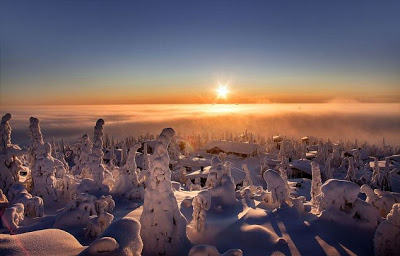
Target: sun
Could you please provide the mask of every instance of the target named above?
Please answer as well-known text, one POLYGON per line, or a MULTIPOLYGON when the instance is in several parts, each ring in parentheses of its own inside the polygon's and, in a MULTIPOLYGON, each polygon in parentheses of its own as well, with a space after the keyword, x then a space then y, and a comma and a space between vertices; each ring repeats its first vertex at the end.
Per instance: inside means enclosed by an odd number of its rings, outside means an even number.
POLYGON ((226 99, 229 92, 228 87, 225 85, 219 85, 219 87, 217 89, 217 96, 218 98, 222 98, 226 99))

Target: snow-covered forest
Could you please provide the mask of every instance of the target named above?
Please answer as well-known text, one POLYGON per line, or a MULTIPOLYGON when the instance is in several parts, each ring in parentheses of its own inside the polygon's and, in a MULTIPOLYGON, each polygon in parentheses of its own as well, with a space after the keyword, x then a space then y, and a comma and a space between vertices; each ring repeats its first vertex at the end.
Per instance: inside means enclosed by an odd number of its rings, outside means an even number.
POLYGON ((25 124, 29 128, 30 142, 28 146, 18 146, 11 141, 13 116, 7 113, 2 118, 0 128, 0 255, 72 255, 272 255, 400 255, 400 147, 385 142, 384 137, 379 145, 356 140, 337 141, 323 140, 308 133, 298 139, 279 134, 266 136, 245 130, 241 133, 224 132, 216 133, 209 132, 180 134, 172 128, 165 128, 157 134, 148 133, 114 140, 114 134, 107 133, 107 120, 98 119, 91 134, 84 134, 71 143, 43 136, 39 118, 31 117, 25 124))

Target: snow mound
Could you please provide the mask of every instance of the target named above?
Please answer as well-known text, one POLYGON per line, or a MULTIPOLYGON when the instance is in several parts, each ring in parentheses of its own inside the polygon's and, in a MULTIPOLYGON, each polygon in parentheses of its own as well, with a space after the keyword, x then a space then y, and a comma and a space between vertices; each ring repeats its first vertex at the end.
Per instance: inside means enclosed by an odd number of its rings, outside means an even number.
POLYGON ((375 256, 383 256, 396 255, 400 255, 400 204, 396 202, 393 206, 385 221, 382 222, 378 227, 375 233, 374 240, 374 250, 375 256))
POLYGON ((231 249, 226 252, 222 254, 220 254, 216 247, 208 245, 197 245, 193 247, 192 248, 189 252, 189 256, 242 256, 243 254, 241 250, 239 249, 231 249))
POLYGON ((134 218, 124 217, 124 218, 117 220, 110 225, 97 240, 96 239, 91 245, 79 255, 106 255, 111 256, 113 255, 140 256, 142 251, 143 245, 140 235, 140 230, 141 226, 139 222, 134 218))
POLYGON ((53 255, 64 256, 76 255, 80 253, 84 248, 72 235, 64 231, 57 229, 47 229, 15 235, 0 235, 0 255, 19 255, 42 256, 51 256, 53 255))

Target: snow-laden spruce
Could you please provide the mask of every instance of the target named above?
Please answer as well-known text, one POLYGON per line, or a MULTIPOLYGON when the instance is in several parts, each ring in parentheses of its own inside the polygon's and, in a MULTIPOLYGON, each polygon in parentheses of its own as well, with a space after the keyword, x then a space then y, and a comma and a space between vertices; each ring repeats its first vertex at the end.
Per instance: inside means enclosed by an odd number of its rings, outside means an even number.
POLYGON ((11 119, 12 115, 8 113, 3 116, 0 125, 0 188, 4 193, 8 193, 9 188, 14 184, 19 182, 19 176, 20 172, 23 172, 30 176, 30 169, 22 164, 21 158, 25 152, 18 146, 11 143, 11 125, 8 123, 11 119))
POLYGON ((381 256, 400 255, 400 203, 395 203, 390 212, 387 216, 385 221, 380 224, 377 229, 374 236, 374 256, 381 256))
POLYGON ((200 192, 199 192, 196 197, 194 197, 192 202, 193 210, 193 224, 196 230, 196 231, 200 232, 204 231, 206 227, 205 223, 206 219, 206 212, 210 209, 211 205, 211 196, 208 190, 204 190, 200 192))
POLYGON ((60 170, 65 173, 66 171, 64 165, 60 160, 56 159, 51 156, 51 144, 43 142, 43 137, 40 129, 39 120, 31 116, 29 130, 30 128, 31 141, 30 154, 32 162, 31 161, 32 179, 32 194, 38 196, 42 197, 44 200, 55 201, 57 200, 57 193, 56 188, 57 180, 55 176, 56 172, 60 170))
POLYGON ((317 199, 321 192, 321 187, 322 185, 320 168, 318 163, 314 161, 312 162, 311 163, 312 174, 311 189, 310 193, 311 197, 311 203, 316 205, 318 200, 317 199))
POLYGON ((141 227, 140 233, 144 244, 143 251, 143 255, 177 255, 187 253, 188 238, 186 232, 187 221, 180 211, 174 194, 171 185, 171 172, 169 168, 169 158, 167 148, 175 132, 172 128, 165 128, 160 134, 154 147, 153 155, 150 156, 149 177, 145 191, 143 209, 140 219, 141 227))

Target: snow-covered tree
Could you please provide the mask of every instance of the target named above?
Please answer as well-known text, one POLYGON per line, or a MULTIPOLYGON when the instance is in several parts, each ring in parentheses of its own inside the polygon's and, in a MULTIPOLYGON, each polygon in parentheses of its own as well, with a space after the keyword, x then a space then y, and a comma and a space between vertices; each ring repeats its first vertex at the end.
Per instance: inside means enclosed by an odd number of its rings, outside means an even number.
POLYGON ((105 175, 112 175, 107 169, 103 162, 104 153, 103 152, 103 127, 105 123, 103 119, 99 119, 96 123, 95 128, 94 126, 93 146, 91 155, 89 157, 89 166, 90 172, 93 178, 94 184, 98 187, 102 187, 105 179, 105 175))
POLYGON ((139 170, 137 167, 135 158, 137 150, 138 150, 142 144, 138 143, 130 148, 127 160, 125 165, 119 168, 118 173, 119 173, 115 178, 115 183, 114 188, 112 192, 117 195, 126 197, 132 199, 142 199, 143 197, 144 190, 139 181, 139 170))
POLYGON ((385 162, 385 166, 383 171, 382 180, 381 190, 386 191, 392 191, 391 178, 391 172, 389 167, 390 165, 390 158, 388 157, 386 157, 385 162))
POLYGON ((194 227, 196 228, 197 232, 201 232, 205 230, 205 226, 206 212, 210 209, 211 205, 211 196, 208 190, 204 190, 200 192, 199 192, 197 196, 193 198, 192 204, 193 208, 193 215, 192 213, 194 227))
POLYGON ((334 170, 332 166, 333 158, 333 153, 330 153, 325 163, 324 168, 324 172, 325 180, 328 180, 333 178, 333 174, 334 170))
POLYGON ((12 130, 10 125, 9 122, 10 121, 12 117, 11 114, 8 113, 2 117, 0 127, 0 152, 4 152, 5 150, 11 146, 11 132, 12 130))
POLYGON ((382 217, 386 217, 386 216, 389 212, 394 204, 400 202, 400 193, 399 193, 384 191, 378 189, 374 189, 374 191, 369 185, 365 184, 361 186, 361 192, 367 195, 366 201, 372 205, 378 210, 382 217))
POLYGON ((313 161, 314 162, 311 162, 312 173, 312 177, 311 192, 310 191, 311 199, 311 203, 313 204, 317 204, 317 197, 321 194, 321 190, 322 184, 320 168, 318 163, 313 161))
POLYGON ((186 234, 186 227, 187 221, 180 211, 174 194, 172 190, 170 177, 172 172, 169 169, 169 158, 167 148, 175 132, 172 128, 165 128, 161 133, 154 148, 154 153, 150 157, 149 180, 145 192, 143 210, 140 220, 141 225, 141 229, 140 233, 144 244, 143 255, 176 255, 184 253, 188 242, 188 238, 186 234))
POLYGON ((37 118, 31 117, 30 120, 30 126, 29 126, 31 138, 31 144, 30 153, 32 161, 31 164, 33 188, 32 193, 34 195, 42 197, 45 201, 50 200, 57 201, 56 186, 56 182, 55 173, 58 168, 64 168, 62 162, 56 159, 51 156, 51 145, 48 143, 44 143, 42 134, 40 128, 39 121, 37 118))
POLYGON ((71 168, 71 172, 75 175, 79 175, 84 174, 89 172, 88 168, 89 162, 89 158, 92 152, 92 147, 93 145, 87 134, 84 134, 72 147, 73 153, 75 157, 74 158, 74 163, 75 165, 71 168))
POLYGON ((356 182, 356 170, 354 164, 354 159, 353 157, 349 157, 348 160, 348 168, 347 173, 345 179, 352 182, 356 182))
POLYGON ((246 177, 244 181, 243 180, 243 185, 244 187, 253 185, 253 183, 251 177, 250 172, 247 165, 243 163, 242 168, 244 171, 246 175, 246 177))
POLYGON ((376 156, 374 159, 374 163, 373 172, 371 180, 371 186, 374 188, 381 188, 382 186, 382 176, 380 170, 378 159, 376 156))
POLYGON ((272 194, 271 195, 272 203, 278 205, 279 207, 283 205, 285 203, 290 204, 290 199, 289 194, 287 190, 285 182, 281 176, 280 174, 279 174, 275 171, 270 169, 265 172, 263 176, 264 179, 267 184, 267 191, 272 194))
POLYGON ((149 162, 148 147, 146 141, 143 145, 143 156, 142 169, 144 170, 148 170, 149 168, 149 162))
POLYGON ((30 169, 24 165, 20 159, 24 152, 18 146, 11 143, 11 132, 12 130, 9 122, 11 119, 11 114, 7 114, 2 117, 0 125, 0 189, 7 193, 10 187, 14 184, 19 182, 19 172, 26 172, 30 177, 30 169))
POLYGON ((329 209, 342 211, 346 211, 346 206, 350 204, 350 205, 354 203, 358 197, 360 191, 360 187, 356 184, 352 182, 343 180, 331 179, 322 185, 321 189, 321 193, 318 199, 318 208, 319 212, 329 209))

